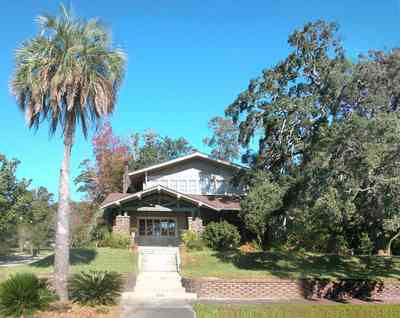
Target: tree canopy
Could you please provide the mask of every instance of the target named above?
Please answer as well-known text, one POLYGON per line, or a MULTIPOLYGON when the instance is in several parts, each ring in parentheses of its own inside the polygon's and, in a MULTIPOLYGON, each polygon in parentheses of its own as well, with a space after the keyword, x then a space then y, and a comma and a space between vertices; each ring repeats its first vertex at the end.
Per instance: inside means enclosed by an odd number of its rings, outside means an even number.
POLYGON ((15 159, 10 160, 0 153, 0 254, 7 252, 10 247, 17 245, 17 241, 23 239, 29 242, 31 248, 39 249, 43 246, 47 245, 54 240, 54 218, 55 206, 53 200, 53 196, 46 188, 42 187, 35 189, 30 189, 30 180, 17 178, 16 173, 20 162, 15 159))
POLYGON ((208 126, 212 131, 212 137, 205 137, 202 142, 211 149, 211 156, 217 159, 229 161, 234 161, 240 158, 240 146, 238 138, 239 134, 239 129, 233 123, 232 119, 217 116, 210 119, 208 126))
MULTIPOLYGON (((264 182, 250 183, 249 195, 242 207, 252 215, 258 214, 256 207, 248 210, 248 206, 262 206, 266 218, 264 230, 268 229, 268 224, 280 222, 266 239, 271 243, 279 241, 283 244, 324 252, 364 252, 363 247, 372 244, 375 251, 384 248, 400 228, 397 221, 399 214, 399 174, 400 116, 398 111, 400 87, 399 74, 400 50, 372 51, 354 61, 348 58, 338 35, 338 25, 317 20, 290 34, 288 41, 293 50, 285 59, 272 67, 263 71, 261 76, 250 81, 249 85, 226 110, 226 114, 240 127, 239 140, 242 146, 249 147, 246 158, 253 171, 268 171, 264 182), (266 194, 252 197, 252 193, 258 193, 271 184, 279 187, 282 194, 282 205, 272 206, 270 195, 266 194), (266 209, 265 205, 274 207, 266 209)), ((244 221, 253 217, 246 215, 244 221)))

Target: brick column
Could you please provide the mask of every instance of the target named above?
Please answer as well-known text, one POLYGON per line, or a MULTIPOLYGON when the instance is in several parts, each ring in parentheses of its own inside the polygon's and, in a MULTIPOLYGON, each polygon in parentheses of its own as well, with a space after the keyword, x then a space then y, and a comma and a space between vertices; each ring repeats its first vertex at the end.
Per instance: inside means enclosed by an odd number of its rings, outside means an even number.
POLYGON ((188 217, 188 229, 193 231, 199 234, 200 234, 204 231, 203 220, 199 217, 188 217))
POLYGON ((115 220, 115 224, 113 227, 113 232, 116 233, 130 235, 130 216, 126 215, 118 215, 115 220))

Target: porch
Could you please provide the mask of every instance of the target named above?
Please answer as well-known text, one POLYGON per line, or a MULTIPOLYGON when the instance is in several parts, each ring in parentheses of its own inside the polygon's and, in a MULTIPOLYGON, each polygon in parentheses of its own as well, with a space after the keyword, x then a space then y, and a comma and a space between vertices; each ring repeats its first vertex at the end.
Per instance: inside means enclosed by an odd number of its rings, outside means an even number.
POLYGON ((152 191, 148 191, 138 196, 132 196, 131 200, 127 200, 109 208, 105 211, 114 233, 128 234, 133 238, 135 243, 140 246, 176 246, 180 245, 182 232, 189 229, 202 230, 201 210, 197 202, 194 202, 174 193, 159 188, 152 191))
POLYGON ((203 219, 205 224, 213 220, 218 220, 228 217, 235 217, 236 213, 231 213, 239 210, 239 198, 232 196, 212 196, 184 194, 163 186, 159 185, 140 192, 134 193, 114 193, 109 195, 103 203, 104 217, 111 226, 114 232, 130 235, 134 238, 135 243, 142 246, 176 246, 180 244, 182 232, 189 229, 199 232, 203 231, 203 219))

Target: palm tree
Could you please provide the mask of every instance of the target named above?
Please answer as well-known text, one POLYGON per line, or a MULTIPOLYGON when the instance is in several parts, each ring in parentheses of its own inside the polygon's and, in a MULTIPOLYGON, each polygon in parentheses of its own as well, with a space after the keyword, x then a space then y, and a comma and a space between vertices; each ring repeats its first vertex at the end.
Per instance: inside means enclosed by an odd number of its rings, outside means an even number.
POLYGON ((24 114, 29 128, 38 129, 40 124, 46 119, 49 123, 49 131, 52 136, 58 131, 62 133, 64 144, 64 155, 61 167, 59 183, 59 202, 57 214, 55 260, 55 285, 57 293, 61 300, 68 300, 67 285, 69 266, 69 222, 70 214, 69 191, 69 171, 71 154, 75 132, 79 126, 86 138, 90 126, 99 123, 102 118, 113 112, 115 106, 117 90, 120 86, 123 77, 125 66, 125 54, 120 50, 112 48, 110 35, 102 24, 96 19, 86 20, 80 19, 74 16, 62 3, 60 16, 44 15, 39 16, 36 21, 39 26, 39 35, 23 43, 21 47, 16 51, 16 64, 11 86, 12 93, 16 96, 17 103, 24 114))

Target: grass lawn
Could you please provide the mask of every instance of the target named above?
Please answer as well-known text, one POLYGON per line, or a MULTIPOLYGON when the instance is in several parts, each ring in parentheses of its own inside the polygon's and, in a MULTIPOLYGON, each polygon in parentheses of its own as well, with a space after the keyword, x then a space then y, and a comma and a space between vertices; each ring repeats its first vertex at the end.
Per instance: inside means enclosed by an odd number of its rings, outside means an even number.
POLYGON ((182 252, 182 276, 190 278, 212 277, 225 278, 262 278, 266 277, 285 278, 369 278, 396 279, 400 279, 400 257, 389 257, 373 256, 357 257, 306 253, 286 252, 266 252, 242 253, 238 251, 228 252, 218 252, 206 249, 202 251, 182 252))
POLYGON ((400 316, 400 305, 368 304, 361 305, 343 304, 336 305, 308 304, 286 305, 279 304, 269 305, 211 305, 195 304, 194 309, 198 318, 293 318, 381 318, 394 318, 400 316))
MULTIPOLYGON (((121 273, 131 273, 136 271, 137 262, 136 261, 136 253, 134 253, 130 250, 124 249, 101 248, 93 249, 79 248, 81 249, 71 249, 71 257, 70 261, 71 265, 71 272, 77 272, 85 270, 106 270, 115 271, 121 273)), ((0 267, 0 281, 6 279, 9 275, 21 272, 31 272, 39 275, 53 273, 54 255, 50 255, 29 265, 21 265, 10 267, 0 267)))

